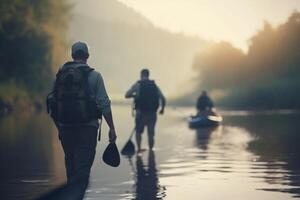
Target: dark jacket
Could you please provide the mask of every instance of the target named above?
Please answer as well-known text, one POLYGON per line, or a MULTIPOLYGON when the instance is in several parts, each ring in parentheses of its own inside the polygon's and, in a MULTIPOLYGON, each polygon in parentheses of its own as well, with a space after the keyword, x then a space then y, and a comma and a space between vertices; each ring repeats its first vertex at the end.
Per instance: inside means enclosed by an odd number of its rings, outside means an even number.
POLYGON ((199 111, 203 111, 209 109, 210 109, 214 106, 212 100, 206 95, 202 95, 198 98, 197 103, 197 105, 196 106, 199 111))

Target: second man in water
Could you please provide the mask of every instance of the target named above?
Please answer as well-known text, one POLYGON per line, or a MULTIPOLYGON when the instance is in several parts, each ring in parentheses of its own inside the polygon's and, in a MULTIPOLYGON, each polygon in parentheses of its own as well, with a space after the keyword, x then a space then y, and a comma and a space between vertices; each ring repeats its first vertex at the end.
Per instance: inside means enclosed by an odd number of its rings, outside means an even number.
POLYGON ((154 80, 150 80, 149 77, 150 73, 148 69, 142 69, 141 72, 141 79, 134 84, 125 94, 125 98, 134 98, 135 107, 136 113, 135 119, 136 139, 138 150, 138 154, 141 150, 141 146, 142 134, 146 125, 148 134, 148 140, 149 150, 153 150, 154 144, 155 126, 157 118, 157 111, 161 104, 160 114, 163 114, 166 103, 166 100, 159 87, 155 84, 154 80))

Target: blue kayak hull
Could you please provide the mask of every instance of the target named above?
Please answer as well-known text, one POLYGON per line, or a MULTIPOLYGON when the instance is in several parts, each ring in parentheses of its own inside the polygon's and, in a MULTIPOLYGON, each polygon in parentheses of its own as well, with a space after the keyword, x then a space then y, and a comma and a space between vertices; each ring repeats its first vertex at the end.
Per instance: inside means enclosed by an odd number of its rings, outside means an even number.
POLYGON ((191 117, 188 119, 188 123, 190 128, 199 128, 214 127, 219 125, 222 121, 222 117, 220 116, 197 116, 195 117, 191 117))

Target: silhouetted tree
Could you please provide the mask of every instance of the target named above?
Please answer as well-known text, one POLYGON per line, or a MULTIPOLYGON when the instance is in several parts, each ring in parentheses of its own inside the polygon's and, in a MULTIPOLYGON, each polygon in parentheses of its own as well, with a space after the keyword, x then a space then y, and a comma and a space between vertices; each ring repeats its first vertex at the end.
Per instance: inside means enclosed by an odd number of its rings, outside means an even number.
POLYGON ((219 101, 219 105, 236 107, 275 108, 300 108, 300 95, 298 92, 300 88, 300 13, 295 11, 291 15, 286 22, 277 27, 273 27, 267 22, 265 22, 263 28, 256 33, 249 41, 249 50, 245 56, 241 50, 235 48, 228 43, 218 43, 207 51, 201 53, 195 57, 194 68, 199 75, 199 87, 214 90, 223 90, 225 94, 219 101))
POLYGON ((52 66, 58 64, 60 61, 64 44, 64 36, 67 26, 69 6, 65 0, 15 0, 1 0, 0 9, 0 83, 4 83, 8 81, 12 81, 32 91, 40 92, 44 90, 48 85, 52 76, 52 66))

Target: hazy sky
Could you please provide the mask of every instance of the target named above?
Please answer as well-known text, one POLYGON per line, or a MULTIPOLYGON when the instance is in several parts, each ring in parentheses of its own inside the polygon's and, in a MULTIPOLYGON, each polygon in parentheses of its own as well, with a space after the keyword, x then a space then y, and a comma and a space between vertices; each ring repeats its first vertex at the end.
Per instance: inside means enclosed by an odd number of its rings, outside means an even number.
POLYGON ((188 34, 197 35, 206 39, 218 41, 223 40, 231 41, 234 45, 242 48, 246 51, 247 47, 247 40, 262 26, 264 19, 275 25, 284 22, 294 9, 300 11, 300 0, 118 0, 135 9, 153 22, 157 26, 165 28, 175 32, 183 32, 188 34))

